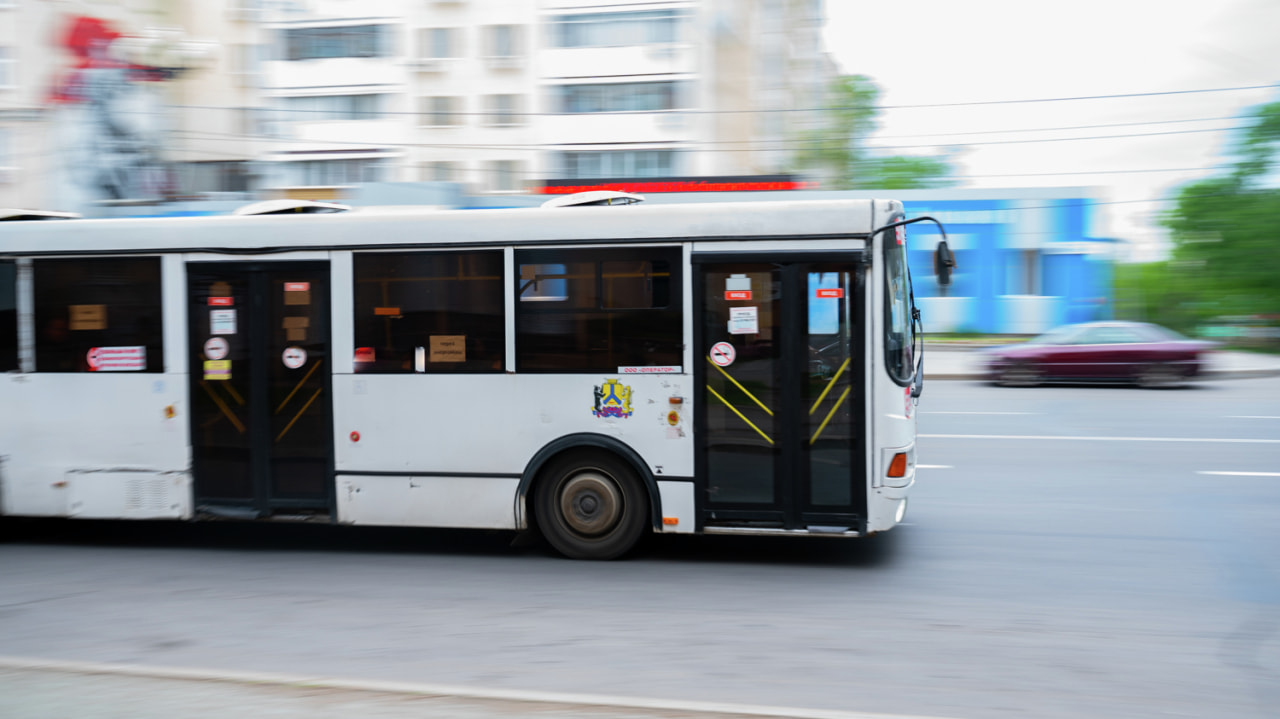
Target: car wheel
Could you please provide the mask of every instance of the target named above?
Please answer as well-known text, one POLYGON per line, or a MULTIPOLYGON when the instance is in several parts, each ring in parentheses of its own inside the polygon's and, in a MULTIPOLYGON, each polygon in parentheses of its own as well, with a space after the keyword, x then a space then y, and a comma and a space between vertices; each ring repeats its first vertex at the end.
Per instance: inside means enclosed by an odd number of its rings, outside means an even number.
POLYGON ((1185 378, 1179 369, 1173 365, 1166 363, 1153 363, 1142 366, 1138 371, 1136 379, 1139 386, 1145 388, 1165 388, 1176 387, 1182 384, 1185 378))
POLYGON ((1025 361, 1021 361, 1010 364, 999 373, 999 383, 1006 386, 1025 387, 1031 387, 1039 385, 1042 381, 1041 371, 1033 364, 1025 361))
POLYGON ((577 452, 555 459, 541 474, 535 490, 535 517, 541 533, 556 550, 570 558, 606 560, 618 557, 630 550, 642 536, 648 512, 648 498, 644 487, 630 466, 614 455, 604 452, 577 452))

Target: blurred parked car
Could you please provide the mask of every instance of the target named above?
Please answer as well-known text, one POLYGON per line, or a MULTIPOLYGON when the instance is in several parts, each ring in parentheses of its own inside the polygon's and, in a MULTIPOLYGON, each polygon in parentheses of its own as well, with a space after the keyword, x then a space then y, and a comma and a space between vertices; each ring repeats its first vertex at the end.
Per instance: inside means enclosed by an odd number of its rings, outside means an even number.
POLYGON ((1018 386, 1032 386, 1045 382, 1125 382, 1147 387, 1177 386, 1200 373, 1206 352, 1217 345, 1212 342, 1188 339, 1171 330, 1148 323, 1110 321, 1061 326, 1024 343, 987 350, 986 367, 989 379, 999 384, 1018 386))

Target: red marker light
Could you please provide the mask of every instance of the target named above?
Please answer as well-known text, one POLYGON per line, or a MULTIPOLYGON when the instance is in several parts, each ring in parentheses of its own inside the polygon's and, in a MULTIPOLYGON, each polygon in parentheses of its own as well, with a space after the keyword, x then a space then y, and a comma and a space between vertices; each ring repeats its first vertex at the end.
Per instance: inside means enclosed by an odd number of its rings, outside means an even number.
POLYGON ((360 433, 357 431, 353 431, 349 434, 351 442, 356 442, 360 441, 360 433))

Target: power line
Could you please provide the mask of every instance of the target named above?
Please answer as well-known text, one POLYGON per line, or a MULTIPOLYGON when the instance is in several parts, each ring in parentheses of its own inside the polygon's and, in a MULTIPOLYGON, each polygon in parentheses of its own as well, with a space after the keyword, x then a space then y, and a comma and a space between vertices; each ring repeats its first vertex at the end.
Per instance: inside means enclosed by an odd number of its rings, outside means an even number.
POLYGON ((1207 128, 1166 131, 1150 133, 1131 133, 1111 135, 1101 135, 1055 138, 1041 138, 985 141, 981 142, 957 143, 945 143, 922 145, 867 145, 867 149, 888 150, 917 149, 927 147, 942 147, 946 148, 1014 144, 1044 143, 1086 140, 1121 139, 1190 134, 1209 132, 1222 132, 1243 129, 1239 127, 1228 127, 1226 128, 1207 128))
MULTIPOLYGON (((1275 84, 1097 95, 954 102, 893 105, 855 106, 827 106, 819 107, 710 110, 691 108, 678 108, 620 111, 613 113, 534 112, 497 112, 493 111, 451 112, 446 114, 458 116, 553 117, 580 116, 586 114, 664 114, 677 113, 702 115, 805 112, 821 112, 864 109, 881 110, 921 109, 1079 101, 1134 98, 1229 92, 1280 88, 1280 83, 1275 84)), ((252 111, 286 113, 322 113, 333 114, 332 110, 321 109, 191 105, 171 104, 168 108, 197 110, 252 111)), ((371 117, 430 114, 416 111, 352 111, 356 116, 371 117)), ((2 110, 30 110, 30 107, 7 106, 2 110)), ((268 100, 287 99, 294 96, 268 96, 268 100)), ((408 95, 407 91, 401 93, 364 93, 408 95)), ((410 97, 434 97, 414 94, 410 97)), ((526 95, 530 93, 506 93, 526 95)), ((334 94, 317 97, 338 96, 334 94)))
POLYGON ((1038 132, 1065 131, 1121 127, 1191 123, 1217 121, 1250 119, 1250 115, 1235 115, 1207 118, 1199 118, 1168 120, 1160 120, 1066 126, 1042 128, 1015 128, 995 130, 985 130, 945 133, 918 133, 903 135, 880 135, 875 139, 899 139, 917 137, 941 137, 1038 132))
POLYGON ((1280 84, 1261 85, 1151 92, 1080 96, 980 101, 902 105, 890 105, 874 106, 878 110, 901 109, 943 108, 956 107, 1059 102, 1147 97, 1210 93, 1278 88, 1280 84))
MULTIPOLYGON (((649 149, 693 149, 703 152, 789 151, 807 149, 818 151, 847 148, 844 138, 832 137, 809 139, 695 141, 679 141, 654 148, 634 148, 638 150, 649 149)), ((1034 138, 969 142, 890 145, 866 144, 865 149, 877 151, 975 147, 996 145, 1050 143, 1092 140, 1127 139, 1231 131, 1243 129, 1239 126, 1216 128, 1202 128, 1144 133, 1130 133, 1052 138, 1034 138)), ((587 146, 558 143, 445 143, 433 142, 399 143, 355 141, 322 141, 327 145, 341 145, 377 148, 395 147, 418 148, 521 151, 556 150, 571 152, 587 146)), ((176 130, 169 133, 191 136, 219 137, 272 144, 317 144, 318 141, 283 138, 271 138, 239 134, 176 130)), ((627 143, 598 143, 603 144, 631 144, 627 143)))

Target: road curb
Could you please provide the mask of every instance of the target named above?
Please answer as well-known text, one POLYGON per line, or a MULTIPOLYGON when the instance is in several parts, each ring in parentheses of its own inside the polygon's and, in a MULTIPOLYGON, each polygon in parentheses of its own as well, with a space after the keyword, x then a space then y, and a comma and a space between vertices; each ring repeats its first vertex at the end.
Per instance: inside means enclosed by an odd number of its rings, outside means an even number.
POLYGON ((310 675, 176 668, 141 665, 52 660, 33 658, 0 656, 0 670, 39 671, 87 675, 109 675, 152 679, 279 687, 289 689, 325 689, 400 695, 577 707, 665 712, 676 712, 683 716, 704 717, 773 717, 783 719, 947 719, 933 716, 874 713, 705 702, 648 699, 633 697, 498 689, 405 682, 350 679, 310 675))

